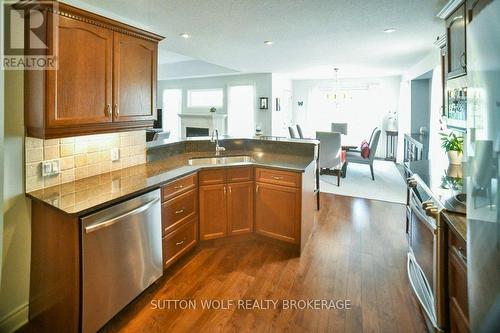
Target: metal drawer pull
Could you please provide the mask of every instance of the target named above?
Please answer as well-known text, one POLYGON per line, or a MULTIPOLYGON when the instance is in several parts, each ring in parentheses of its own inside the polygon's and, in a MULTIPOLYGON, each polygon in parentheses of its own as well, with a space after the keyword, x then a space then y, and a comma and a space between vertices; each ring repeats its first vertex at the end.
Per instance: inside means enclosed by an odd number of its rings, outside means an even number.
POLYGON ((272 176, 273 179, 277 180, 281 180, 284 178, 280 176, 272 176))
POLYGON ((176 243, 176 245, 180 245, 184 244, 184 240, 181 241, 176 243))
POLYGON ((180 210, 175 211, 175 214, 180 214, 184 212, 184 209, 180 209, 180 210))
POLYGON ((175 186, 174 189, 181 189, 185 186, 181 185, 177 185, 179 186, 175 186))
POLYGON ((111 110, 111 106, 109 103, 106 108, 106 115, 107 117, 111 117, 112 113, 111 110))
POLYGON ((463 253, 463 248, 459 247, 458 249, 457 247, 453 246, 453 248, 458 257, 466 263, 467 263, 467 258, 463 253))
POLYGON ((118 117, 119 115, 119 111, 118 104, 115 104, 114 107, 115 117, 118 117))

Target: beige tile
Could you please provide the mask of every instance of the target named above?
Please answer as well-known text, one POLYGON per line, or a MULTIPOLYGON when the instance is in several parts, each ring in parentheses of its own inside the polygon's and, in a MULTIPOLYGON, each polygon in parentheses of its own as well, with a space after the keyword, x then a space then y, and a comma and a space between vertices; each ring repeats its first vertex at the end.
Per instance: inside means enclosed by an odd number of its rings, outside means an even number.
POLYGON ((88 176, 94 176, 100 174, 100 165, 98 164, 91 164, 93 165, 88 165, 88 176))
POLYGON ((116 161, 112 162, 111 166, 111 170, 114 171, 118 170, 122 168, 122 164, 120 159, 119 161, 116 161))
POLYGON ((87 148, 87 153, 89 153, 98 152, 100 149, 100 143, 97 141, 92 141, 88 143, 87 148))
POLYGON ((40 176, 32 176, 34 177, 30 177, 26 178, 26 191, 29 192, 41 189, 44 187, 44 182, 42 177, 40 176))
POLYGON ((57 185, 61 183, 61 176, 59 173, 58 175, 52 176, 44 177, 44 187, 46 188, 52 186, 57 185))
POLYGON ((70 137, 68 138, 64 138, 60 139, 60 143, 63 144, 71 144, 75 143, 75 139, 74 137, 70 137))
POLYGON ((41 163, 37 162, 39 163, 35 163, 27 164, 26 167, 26 177, 42 176, 41 175, 41 163))
POLYGON ((87 153, 87 164, 90 165, 95 164, 100 162, 100 156, 99 152, 95 152, 91 153, 87 153))
POLYGON ((74 149, 75 145, 73 144, 61 144, 60 147, 60 155, 61 157, 65 157, 74 155, 74 149))
POLYGON ((130 156, 141 155, 145 154, 145 147, 144 147, 140 145, 138 145, 130 147, 129 154, 130 156))
POLYGON ((75 167, 75 160, 74 156, 68 156, 70 157, 65 157, 60 159, 60 166, 61 170, 65 170, 72 169, 75 167))
POLYGON ((81 166, 83 167, 79 167, 75 168, 75 179, 80 179, 88 177, 88 170, 87 166, 81 166))
POLYGON ((122 168, 126 168, 129 167, 133 165, 133 158, 129 157, 126 157, 121 159, 122 164, 122 168))
POLYGON ((121 147, 120 150, 120 159, 124 158, 129 156, 130 148, 128 147, 121 147))
POLYGON ((74 157, 75 161, 75 166, 78 167, 86 166, 87 164, 87 155, 85 154, 79 154, 81 155, 77 155, 74 157))
POLYGON ((66 170, 61 172, 61 183, 65 183, 74 181, 75 179, 75 169, 71 168, 73 169, 66 170))
POLYGON ((44 143, 44 147, 58 146, 59 144, 59 139, 47 139, 49 140, 44 140, 43 145, 44 143))
POLYGON ((120 147, 127 147, 131 146, 131 143, 132 141, 130 136, 120 136, 120 147))
POLYGON ((43 148, 35 148, 31 149, 27 149, 26 152, 26 163, 28 163, 41 162, 43 158, 43 148))
POLYGON ((100 173, 107 173, 111 171, 111 161, 105 161, 107 162, 102 162, 98 165, 100 165, 100 173))
POLYGON ((99 156, 100 162, 112 161, 111 160, 111 156, 110 150, 100 151, 99 156))
POLYGON ((140 133, 136 133, 133 137, 133 141, 132 144, 135 145, 146 145, 146 139, 145 132, 138 132, 140 133))
POLYGON ((87 152, 87 143, 85 142, 81 142, 83 143, 76 143, 75 145, 75 149, 74 153, 77 154, 86 154, 87 152))
POLYGON ((101 142, 100 140, 99 147, 99 151, 103 151, 108 150, 111 148, 111 139, 109 137, 104 137, 101 142))
POLYGON ((44 149, 44 160, 50 160, 59 158, 59 145, 55 145, 57 146, 45 146, 44 149))
POLYGON ((133 157, 134 159, 134 165, 138 165, 146 163, 146 158, 145 154, 141 155, 137 155, 133 157))
POLYGON ((120 138, 118 134, 113 134, 111 138, 111 147, 115 148, 119 148, 120 144, 120 138))
POLYGON ((35 138, 27 137, 25 139, 25 145, 27 149, 38 148, 44 147, 43 146, 43 140, 35 138))

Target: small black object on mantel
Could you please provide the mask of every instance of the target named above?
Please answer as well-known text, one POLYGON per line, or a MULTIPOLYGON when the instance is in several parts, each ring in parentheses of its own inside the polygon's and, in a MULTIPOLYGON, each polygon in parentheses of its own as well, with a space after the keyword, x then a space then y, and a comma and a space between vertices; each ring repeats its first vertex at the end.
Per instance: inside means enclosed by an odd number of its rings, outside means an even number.
POLYGON ((263 110, 267 110, 268 108, 268 97, 260 97, 260 109, 263 110))
POLYGON ((397 145, 398 131, 390 131, 386 130, 386 156, 385 160, 396 162, 397 145))

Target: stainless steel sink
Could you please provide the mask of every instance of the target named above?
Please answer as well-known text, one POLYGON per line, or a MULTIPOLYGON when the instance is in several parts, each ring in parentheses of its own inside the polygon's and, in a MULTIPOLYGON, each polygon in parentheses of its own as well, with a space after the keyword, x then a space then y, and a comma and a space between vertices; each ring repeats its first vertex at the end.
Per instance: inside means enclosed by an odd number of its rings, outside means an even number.
POLYGON ((253 162, 252 156, 243 155, 238 156, 210 157, 190 158, 188 162, 189 165, 224 165, 231 164, 246 163, 253 162))

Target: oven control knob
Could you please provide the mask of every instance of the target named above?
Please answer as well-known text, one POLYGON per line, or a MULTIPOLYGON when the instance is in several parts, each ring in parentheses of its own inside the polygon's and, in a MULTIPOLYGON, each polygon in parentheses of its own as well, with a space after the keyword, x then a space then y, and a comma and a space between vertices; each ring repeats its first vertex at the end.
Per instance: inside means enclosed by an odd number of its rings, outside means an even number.
POLYGON ((434 207, 435 206, 431 206, 427 208, 426 209, 426 214, 431 217, 436 217, 438 213, 438 208, 434 207))

